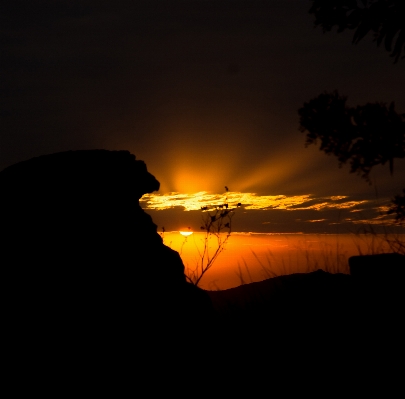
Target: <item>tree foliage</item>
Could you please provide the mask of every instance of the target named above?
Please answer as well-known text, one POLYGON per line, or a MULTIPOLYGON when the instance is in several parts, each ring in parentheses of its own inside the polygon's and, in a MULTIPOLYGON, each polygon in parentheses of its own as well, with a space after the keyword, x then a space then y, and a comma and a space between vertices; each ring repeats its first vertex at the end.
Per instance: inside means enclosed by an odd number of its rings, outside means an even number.
MULTIPOLYGON (((315 144, 320 140, 320 149, 338 157, 340 165, 350 162, 351 172, 357 172, 369 182, 370 171, 376 165, 383 165, 388 162, 392 175, 394 166, 394 158, 405 158, 405 114, 397 114, 393 101, 388 107, 385 103, 369 103, 363 106, 351 107, 346 106, 347 97, 341 96, 336 91, 332 93, 324 93, 306 103, 299 111, 300 119, 300 130, 307 133, 306 145, 315 144)), ((338 33, 348 29, 354 30, 353 43, 357 44, 361 40, 371 31, 378 46, 384 41, 384 47, 397 62, 400 57, 405 59, 405 0, 312 0, 312 6, 308 12, 315 15, 315 26, 321 26, 324 32, 331 31, 336 25, 338 33)), ((405 223, 405 196, 398 195, 393 198, 388 214, 395 213, 397 222, 405 223)))
MULTIPOLYGON (((389 163, 391 175, 394 168, 394 158, 405 158, 405 114, 398 114, 393 103, 388 106, 384 103, 369 103, 351 108, 346 105, 347 97, 341 96, 335 91, 331 93, 324 93, 306 103, 299 109, 300 121, 299 130, 307 133, 306 140, 306 146, 320 142, 320 149, 326 153, 334 155, 338 158, 340 165, 350 162, 350 171, 358 173, 370 183, 369 174, 373 166, 389 163)), ((394 198, 389 213, 396 213, 396 220, 402 223, 405 219, 405 196, 398 196, 394 198)))
POLYGON ((388 106, 384 103, 369 103, 351 108, 346 105, 347 97, 341 95, 336 91, 331 93, 324 93, 306 103, 299 109, 300 121, 299 129, 303 132, 307 132, 306 145, 315 144, 320 140, 320 149, 327 154, 333 154, 338 158, 340 165, 350 162, 351 172, 357 172, 369 182, 369 173, 374 166, 389 163, 391 174, 393 170, 394 158, 405 158, 405 114, 397 114, 394 103, 388 106))
POLYGON ((354 30, 353 43, 357 44, 362 39, 371 31, 378 45, 384 42, 384 47, 397 62, 400 58, 405 58, 405 0, 314 0, 309 12, 315 15, 315 25, 322 27, 324 32, 331 31, 333 27, 337 26, 338 33, 346 29, 350 29, 354 30))
POLYGON ((405 222, 405 188, 403 191, 404 195, 396 195, 392 201, 392 204, 389 210, 388 209, 388 214, 396 214, 395 218, 397 222, 405 222))

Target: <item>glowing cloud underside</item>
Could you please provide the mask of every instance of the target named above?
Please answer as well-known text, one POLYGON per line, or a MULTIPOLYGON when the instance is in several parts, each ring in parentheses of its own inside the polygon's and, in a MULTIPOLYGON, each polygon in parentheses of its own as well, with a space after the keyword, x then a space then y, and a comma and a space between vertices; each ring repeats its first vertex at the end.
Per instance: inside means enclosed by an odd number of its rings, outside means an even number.
POLYGON ((177 207, 181 207, 186 211, 201 210, 202 206, 211 209, 226 203, 232 208, 236 207, 240 203, 246 210, 267 210, 271 209, 288 210, 320 210, 329 208, 348 209, 353 208, 360 204, 363 204, 368 201, 354 201, 338 202, 345 199, 345 196, 340 196, 324 197, 316 199, 309 195, 287 196, 283 195, 269 196, 260 196, 253 193, 229 192, 225 194, 213 194, 203 191, 193 194, 185 194, 174 192, 166 194, 147 194, 142 197, 140 201, 144 209, 159 210, 165 210, 177 207), (310 200, 312 205, 305 206, 310 200), (312 203, 318 201, 318 203, 312 203))
POLYGON ((318 210, 334 208, 341 209, 348 209, 353 208, 361 204, 368 202, 367 200, 363 200, 361 201, 349 201, 341 203, 322 202, 320 203, 305 207, 301 207, 293 208, 296 210, 318 210))

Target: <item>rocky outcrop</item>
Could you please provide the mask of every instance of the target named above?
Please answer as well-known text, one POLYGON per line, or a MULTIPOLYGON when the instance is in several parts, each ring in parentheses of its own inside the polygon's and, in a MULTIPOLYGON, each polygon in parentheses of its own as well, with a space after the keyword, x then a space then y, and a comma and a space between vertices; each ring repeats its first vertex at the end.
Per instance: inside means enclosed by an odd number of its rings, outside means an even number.
POLYGON ((359 313, 365 314, 370 313, 374 315, 378 312, 382 315, 392 315, 391 320, 399 320, 394 314, 403 313, 405 300, 405 292, 403 288, 405 273, 405 256, 398 253, 383 253, 382 254, 351 256, 349 260, 350 273, 353 279, 357 295, 357 304, 359 307, 359 313))
POLYGON ((405 276, 405 256, 398 253, 381 253, 383 254, 365 255, 353 256, 349 258, 350 273, 357 282, 376 282, 379 284, 388 280, 393 284, 399 282, 402 286, 403 279, 405 276))
POLYGON ((194 323, 203 323, 210 317, 212 310, 210 299, 204 291, 186 283, 183 264, 179 254, 164 245, 150 216, 143 211, 138 202, 142 195, 159 189, 159 182, 148 172, 145 164, 127 151, 92 150, 88 151, 72 151, 43 156, 13 165, 0 172, 0 213, 0 250, 2 274, 10 327, 15 337, 19 335, 23 343, 34 336, 49 347, 49 342, 80 346, 103 342, 126 342, 143 332, 145 337, 158 330, 161 337, 176 327, 194 323))

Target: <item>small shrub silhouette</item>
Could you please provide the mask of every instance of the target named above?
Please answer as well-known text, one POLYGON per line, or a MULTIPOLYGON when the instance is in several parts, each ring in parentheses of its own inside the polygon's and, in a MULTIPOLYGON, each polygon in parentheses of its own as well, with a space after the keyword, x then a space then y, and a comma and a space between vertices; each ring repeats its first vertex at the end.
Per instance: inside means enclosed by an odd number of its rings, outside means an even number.
POLYGON ((224 204, 217 206, 207 206, 201 207, 201 211, 203 212, 201 230, 204 231, 203 245, 202 250, 197 249, 198 251, 199 259, 194 269, 188 268, 186 272, 186 277, 188 281, 197 286, 207 271, 211 269, 218 257, 223 251, 232 231, 232 219, 237 208, 241 206, 240 202, 233 208, 230 207, 227 196, 229 189, 225 186, 226 191, 225 195, 224 204), (211 244, 214 240, 214 248, 212 249, 211 244))

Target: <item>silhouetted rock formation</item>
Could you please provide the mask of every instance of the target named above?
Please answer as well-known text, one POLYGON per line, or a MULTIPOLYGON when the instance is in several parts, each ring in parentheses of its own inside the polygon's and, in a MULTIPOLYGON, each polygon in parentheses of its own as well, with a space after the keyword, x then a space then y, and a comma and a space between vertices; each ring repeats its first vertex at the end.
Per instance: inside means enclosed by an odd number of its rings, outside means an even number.
POLYGON ((403 305, 405 302, 405 295, 403 285, 405 274, 405 256, 397 253, 384 253, 382 254, 353 256, 349 258, 350 273, 353 279, 359 297, 364 306, 368 302, 367 308, 371 308, 373 312, 377 308, 384 308, 383 312, 387 312, 388 308, 393 309, 403 305))
POLYGON ((399 282, 402 286, 403 279, 405 276, 405 256, 397 253, 382 253, 384 254, 365 255, 353 256, 349 258, 350 273, 357 282, 378 282, 379 285, 383 281, 390 281, 391 284, 399 282))
POLYGON ((145 163, 126 151, 91 150, 87 151, 72 151, 43 156, 13 165, 0 172, 0 188, 1 230, 0 253, 11 334, 27 345, 26 349, 52 347, 68 351, 78 347, 98 348, 101 342, 104 349, 111 343, 126 346, 130 341, 150 337, 151 332, 157 333, 161 342, 172 331, 190 323, 205 323, 212 310, 210 299, 204 291, 186 283, 183 263, 178 253, 165 246, 150 216, 141 209, 138 201, 142 195, 159 189, 159 182, 147 170, 145 163))

